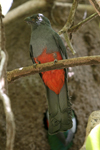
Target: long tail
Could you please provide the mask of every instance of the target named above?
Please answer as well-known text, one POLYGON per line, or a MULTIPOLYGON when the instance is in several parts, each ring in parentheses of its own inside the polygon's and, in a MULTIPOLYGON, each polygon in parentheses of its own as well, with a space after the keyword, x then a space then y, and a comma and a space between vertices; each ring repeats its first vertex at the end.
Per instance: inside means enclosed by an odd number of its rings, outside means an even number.
POLYGON ((70 100, 68 95, 68 91, 66 81, 62 88, 59 94, 58 95, 47 87, 47 97, 48 101, 49 113, 49 131, 48 129, 49 134, 55 134, 61 131, 63 132, 71 128, 72 126, 72 113, 70 100))

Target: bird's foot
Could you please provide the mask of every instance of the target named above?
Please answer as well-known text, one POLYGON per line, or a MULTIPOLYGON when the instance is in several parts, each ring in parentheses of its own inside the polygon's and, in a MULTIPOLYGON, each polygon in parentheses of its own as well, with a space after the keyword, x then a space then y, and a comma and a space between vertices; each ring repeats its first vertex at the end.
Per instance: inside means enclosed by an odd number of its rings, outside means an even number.
POLYGON ((33 64, 33 67, 36 68, 37 64, 35 64, 37 63, 33 64))
POLYGON ((55 59, 54 62, 54 64, 59 60, 55 59))

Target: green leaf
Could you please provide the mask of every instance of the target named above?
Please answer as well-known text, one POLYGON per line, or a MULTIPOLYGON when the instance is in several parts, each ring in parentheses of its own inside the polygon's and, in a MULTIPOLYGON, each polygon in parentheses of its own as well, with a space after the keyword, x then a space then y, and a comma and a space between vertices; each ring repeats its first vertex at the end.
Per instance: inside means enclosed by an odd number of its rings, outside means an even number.
POLYGON ((100 124, 99 124, 93 128, 87 138, 86 143, 86 150, 100 150, 100 124))

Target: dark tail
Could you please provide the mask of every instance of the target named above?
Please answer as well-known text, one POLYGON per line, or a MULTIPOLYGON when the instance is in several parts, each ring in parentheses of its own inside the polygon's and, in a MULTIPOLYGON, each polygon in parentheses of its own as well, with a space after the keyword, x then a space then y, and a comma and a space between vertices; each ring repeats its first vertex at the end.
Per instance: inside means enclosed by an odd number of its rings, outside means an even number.
POLYGON ((62 132, 66 131, 72 127, 72 113, 70 100, 68 95, 68 91, 66 83, 65 83, 62 88, 58 96, 55 92, 51 91, 47 86, 47 96, 48 100, 49 114, 49 131, 48 129, 49 134, 55 134, 62 131, 62 132))

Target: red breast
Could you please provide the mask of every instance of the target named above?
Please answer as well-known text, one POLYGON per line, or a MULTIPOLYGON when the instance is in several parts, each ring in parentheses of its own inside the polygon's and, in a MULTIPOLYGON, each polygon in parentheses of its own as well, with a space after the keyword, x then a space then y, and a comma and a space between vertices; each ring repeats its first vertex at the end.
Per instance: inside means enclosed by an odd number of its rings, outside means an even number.
MULTIPOLYGON (((46 86, 47 86, 53 91, 57 94, 59 94, 61 89, 62 88, 65 81, 65 73, 64 69, 55 69, 57 70, 45 71, 47 72, 42 72, 42 78, 46 86)), ((56 52, 50 53, 46 53, 46 48, 45 48, 42 53, 43 54, 39 55, 36 59, 35 57, 35 62, 38 63, 38 62, 43 63, 54 61, 55 59, 60 60, 62 60, 62 56, 61 55, 58 51, 56 52)))

